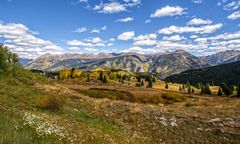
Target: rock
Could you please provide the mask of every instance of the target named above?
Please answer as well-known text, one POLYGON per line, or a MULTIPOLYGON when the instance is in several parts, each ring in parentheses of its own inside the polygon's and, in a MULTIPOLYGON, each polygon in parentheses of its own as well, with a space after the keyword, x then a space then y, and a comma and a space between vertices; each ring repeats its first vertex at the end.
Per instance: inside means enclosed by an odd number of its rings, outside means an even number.
POLYGON ((222 122, 223 121, 219 118, 215 118, 208 121, 210 123, 222 122))
POLYGON ((203 129, 201 128, 197 128, 198 131, 203 131, 203 129))

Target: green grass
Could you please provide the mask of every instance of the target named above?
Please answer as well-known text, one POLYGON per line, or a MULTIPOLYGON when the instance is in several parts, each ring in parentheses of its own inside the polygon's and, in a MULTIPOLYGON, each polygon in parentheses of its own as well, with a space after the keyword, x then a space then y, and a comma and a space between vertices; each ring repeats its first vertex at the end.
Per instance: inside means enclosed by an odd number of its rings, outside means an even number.
POLYGON ((44 144, 61 143, 58 139, 49 137, 38 137, 34 130, 31 128, 23 125, 23 123, 22 119, 17 116, 4 112, 0 110, 1 113, 0 118, 0 144, 44 144))

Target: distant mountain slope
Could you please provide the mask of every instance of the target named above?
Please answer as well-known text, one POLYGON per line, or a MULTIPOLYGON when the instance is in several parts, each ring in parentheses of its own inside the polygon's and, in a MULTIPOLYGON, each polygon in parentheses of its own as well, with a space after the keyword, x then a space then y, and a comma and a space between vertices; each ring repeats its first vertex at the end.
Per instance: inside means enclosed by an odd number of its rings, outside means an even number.
POLYGON ((205 61, 212 65, 215 65, 227 63, 234 62, 238 60, 240 60, 240 51, 238 50, 226 50, 228 51, 221 52, 211 55, 203 57, 201 58, 205 61))
POLYGON ((238 62, 233 62, 231 63, 214 66, 200 69, 190 70, 183 72, 182 73, 170 76, 165 79, 167 81, 171 81, 179 83, 185 83, 188 81, 193 84, 196 84, 197 82, 208 83, 212 83, 212 82, 217 85, 219 85, 223 82, 230 83, 236 83, 240 84, 240 61, 236 61, 238 62))
POLYGON ((202 60, 197 57, 196 57, 185 51, 181 50, 177 50, 177 51, 170 53, 163 54, 154 56, 152 59, 152 64, 150 68, 150 72, 157 74, 160 78, 164 78, 170 75, 176 74, 186 70, 200 68, 210 66, 209 64, 202 60))
POLYGON ((20 58, 19 61, 20 66, 21 65, 25 65, 30 62, 32 61, 32 59, 20 58))
POLYGON ((106 53, 108 54, 102 53, 97 55, 89 54, 75 54, 55 55, 51 55, 47 54, 40 57, 24 66, 28 69, 35 69, 49 71, 57 71, 64 68, 68 69, 73 67, 81 69, 86 70, 92 69, 98 67, 119 68, 127 70, 131 72, 149 72, 155 74, 161 78, 165 78, 165 77, 170 75, 179 73, 186 70, 191 69, 199 68, 211 66, 199 58, 194 56, 187 52, 182 50, 178 50, 174 52, 161 53, 150 55, 144 55, 136 53, 121 53, 117 54, 111 53, 106 53))

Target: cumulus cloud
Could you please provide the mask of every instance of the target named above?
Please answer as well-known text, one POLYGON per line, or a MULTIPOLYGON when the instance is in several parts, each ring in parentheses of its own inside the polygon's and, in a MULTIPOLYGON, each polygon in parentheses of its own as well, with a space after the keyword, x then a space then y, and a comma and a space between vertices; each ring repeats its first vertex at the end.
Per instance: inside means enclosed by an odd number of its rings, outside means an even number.
POLYGON ((204 1, 202 0, 192 0, 193 3, 200 4, 204 1))
POLYGON ((159 9, 158 9, 153 13, 152 13, 150 17, 160 17, 171 16, 175 16, 182 15, 186 12, 184 12, 185 9, 179 6, 166 6, 164 7, 163 7, 159 9))
POLYGON ((11 51, 16 52, 20 57, 31 58, 35 58, 47 53, 55 54, 59 54, 63 53, 64 50, 59 46, 52 42, 48 40, 40 39, 42 38, 37 37, 37 33, 32 31, 26 26, 22 24, 13 23, 10 23, 6 24, 0 24, 0 35, 5 39, 4 44, 9 47, 11 51))
POLYGON ((87 48, 83 48, 88 51, 94 52, 99 51, 95 48, 91 47, 85 47, 87 48))
POLYGON ((140 35, 134 38, 134 42, 133 45, 136 46, 149 46, 156 45, 157 41, 156 42, 157 36, 157 34, 147 34, 143 35, 140 35))
POLYGON ((144 22, 146 23, 150 23, 151 21, 152 20, 148 19, 144 22))
POLYGON ((124 23, 129 22, 134 20, 135 19, 131 17, 127 17, 125 18, 117 19, 116 22, 123 22, 124 23))
POLYGON ((191 20, 186 24, 191 25, 208 25, 212 24, 212 21, 207 19, 208 20, 206 20, 199 18, 195 18, 191 20))
POLYGON ((240 11, 237 11, 233 12, 230 16, 229 14, 228 19, 233 20, 239 19, 240 17, 240 11))
POLYGON ((169 37, 165 36, 164 35, 163 40, 168 41, 179 41, 187 39, 183 36, 177 35, 173 35, 175 36, 171 36, 169 37))
POLYGON ((117 13, 125 11, 127 11, 126 6, 125 6, 122 4, 118 2, 110 2, 112 3, 107 3, 103 4, 103 3, 100 4, 95 6, 94 9, 95 10, 99 12, 100 13, 108 14, 117 13))
POLYGON ((133 31, 128 31, 130 32, 125 32, 119 35, 118 38, 120 40, 126 41, 127 40, 133 39, 134 35, 135 37, 135 32, 133 31))
POLYGON ((163 34, 167 34, 180 33, 178 34, 185 33, 194 33, 205 34, 209 34, 214 32, 221 28, 224 25, 221 23, 217 23, 219 24, 211 25, 207 25, 199 27, 192 27, 190 26, 180 27, 172 25, 172 26, 164 28, 159 30, 159 33, 163 34))
POLYGON ((82 28, 77 28, 74 32, 78 33, 82 33, 87 31, 87 28, 85 27, 80 27, 82 28))
POLYGON ((66 42, 67 45, 71 47, 68 49, 75 51, 79 51, 77 50, 83 49, 87 51, 94 52, 98 51, 97 47, 109 47, 115 44, 113 42, 112 40, 114 39, 107 40, 103 40, 99 37, 93 37, 95 38, 80 40, 71 40, 66 42))
POLYGON ((161 52, 161 50, 152 48, 143 48, 136 46, 135 47, 131 47, 131 48, 120 51, 121 52, 132 52, 142 54, 153 54, 154 53, 161 52))

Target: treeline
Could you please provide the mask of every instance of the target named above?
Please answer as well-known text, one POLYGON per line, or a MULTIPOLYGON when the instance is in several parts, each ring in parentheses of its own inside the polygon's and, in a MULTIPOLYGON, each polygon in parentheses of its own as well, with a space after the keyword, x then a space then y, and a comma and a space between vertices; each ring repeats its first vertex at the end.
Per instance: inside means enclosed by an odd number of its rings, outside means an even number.
POLYGON ((0 73, 3 74, 1 73, 6 73, 11 72, 14 67, 14 66, 18 65, 19 58, 18 58, 17 54, 13 53, 10 51, 9 50, 7 47, 2 44, 0 44, 0 73))
POLYGON ((183 72, 182 73, 170 76, 165 79, 166 81, 180 83, 185 83, 188 81, 193 85, 195 85, 200 82, 206 85, 207 83, 216 85, 220 86, 223 83, 229 84, 240 85, 240 61, 239 61, 231 63, 225 64, 224 64, 211 67, 190 70, 183 72))
MULTIPOLYGON (((202 95, 204 94, 208 95, 212 95, 212 91, 210 87, 215 85, 211 85, 208 83, 206 84, 198 83, 192 86, 188 81, 186 84, 181 84, 183 85, 179 87, 179 91, 187 91, 190 95, 190 93, 194 93, 196 88, 197 89, 200 90, 200 94, 202 95)), ((229 96, 235 96, 240 97, 240 87, 239 85, 235 85, 223 83, 219 86, 217 94, 215 95, 220 96, 224 96, 222 95, 229 96)), ((165 88, 169 89, 168 88, 168 84, 169 83, 165 82, 166 84, 165 88)))

